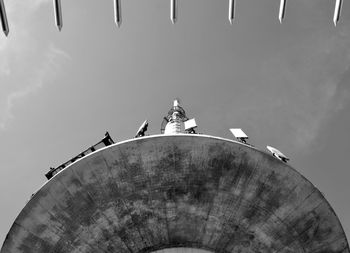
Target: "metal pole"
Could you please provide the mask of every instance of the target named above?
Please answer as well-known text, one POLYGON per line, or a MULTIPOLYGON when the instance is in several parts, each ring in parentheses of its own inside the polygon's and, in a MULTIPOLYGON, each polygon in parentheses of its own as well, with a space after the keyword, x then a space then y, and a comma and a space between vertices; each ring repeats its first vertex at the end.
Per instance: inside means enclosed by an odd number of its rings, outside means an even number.
POLYGON ((279 20, 281 24, 283 20, 284 19, 285 13, 286 8, 287 0, 281 0, 280 3, 279 16, 279 20))
POLYGON ((170 0, 170 18, 173 24, 175 24, 177 20, 177 0, 170 0))
POLYGON ((0 0, 0 16, 2 27, 2 29, 5 35, 8 36, 9 32, 9 29, 7 17, 5 7, 3 0, 0 0))
POLYGON ((229 9, 228 18, 231 25, 232 25, 235 17, 235 0, 229 0, 229 9))
POLYGON ((54 10, 56 26, 60 32, 63 26, 62 11, 61 4, 61 0, 53 0, 54 10))
POLYGON ((114 0, 114 19, 117 26, 120 27, 122 23, 122 19, 121 6, 121 0, 114 0))
POLYGON ((334 13, 333 22, 335 26, 336 26, 340 18, 341 11, 342 7, 342 0, 336 0, 334 13))

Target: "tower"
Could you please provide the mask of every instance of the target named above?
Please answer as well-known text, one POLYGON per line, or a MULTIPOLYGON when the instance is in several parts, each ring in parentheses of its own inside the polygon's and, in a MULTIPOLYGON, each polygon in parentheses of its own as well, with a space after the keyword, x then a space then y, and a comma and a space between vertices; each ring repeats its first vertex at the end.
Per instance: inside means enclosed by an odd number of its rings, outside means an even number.
MULTIPOLYGON (((258 149, 240 142, 202 134, 192 134, 185 131, 136 138, 113 144, 91 153, 72 163, 56 174, 34 194, 16 219, 7 236, 0 252, 4 253, 31 252, 39 253, 54 252, 112 252, 139 253, 144 252, 171 253, 210 252, 214 253, 273 252, 307 252, 348 253, 349 249, 346 237, 337 216, 322 194, 306 179, 289 165, 258 149)), ((176 115, 175 119, 188 119, 180 105, 174 104, 168 115, 176 115)))
POLYGON ((188 119, 184 110, 180 105, 179 100, 175 98, 173 105, 173 107, 169 110, 167 118, 168 122, 165 127, 164 135, 165 134, 174 134, 185 133, 185 131, 184 122, 188 120, 188 119))

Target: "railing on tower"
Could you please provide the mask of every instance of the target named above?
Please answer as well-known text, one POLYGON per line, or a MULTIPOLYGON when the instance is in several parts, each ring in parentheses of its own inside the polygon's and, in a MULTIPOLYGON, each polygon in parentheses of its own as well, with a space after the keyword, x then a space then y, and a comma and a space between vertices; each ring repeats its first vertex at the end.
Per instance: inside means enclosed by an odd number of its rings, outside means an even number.
POLYGON ((55 168, 51 167, 49 171, 45 174, 46 178, 49 180, 55 175, 62 170, 77 160, 82 158, 88 154, 96 151, 102 148, 110 145, 115 143, 111 137, 108 132, 106 132, 104 137, 102 140, 83 151, 76 156, 72 158, 71 159, 55 168))

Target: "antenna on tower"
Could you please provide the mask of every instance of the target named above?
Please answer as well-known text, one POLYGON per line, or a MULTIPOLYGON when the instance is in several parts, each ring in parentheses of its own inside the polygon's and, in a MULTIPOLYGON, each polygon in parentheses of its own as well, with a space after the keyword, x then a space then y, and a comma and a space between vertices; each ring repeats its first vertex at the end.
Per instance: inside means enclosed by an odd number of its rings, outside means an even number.
POLYGON ((181 100, 179 98, 175 98, 173 104, 174 108, 180 106, 181 100))
POLYGON ((186 115, 185 111, 180 105, 181 102, 179 98, 175 98, 173 102, 173 105, 168 112, 168 114, 164 117, 162 122, 161 125, 161 133, 164 134, 169 134, 190 133, 195 133, 195 130, 194 130, 197 126, 196 122, 194 118, 189 120, 189 119, 186 115))

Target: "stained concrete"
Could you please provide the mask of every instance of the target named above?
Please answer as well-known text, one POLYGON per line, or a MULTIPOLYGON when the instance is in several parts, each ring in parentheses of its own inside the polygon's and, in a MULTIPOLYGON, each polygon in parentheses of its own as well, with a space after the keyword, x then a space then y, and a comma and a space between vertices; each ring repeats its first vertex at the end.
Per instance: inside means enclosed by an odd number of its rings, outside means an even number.
POLYGON ((294 169, 270 155, 238 142, 202 135, 184 135, 168 136, 163 135, 135 139, 113 145, 92 154, 76 162, 62 171, 44 185, 32 198, 17 217, 4 242, 1 253, 35 253, 84 252, 105 253, 109 252, 128 253, 146 253, 163 249, 176 247, 197 248, 219 253, 278 253, 304 252, 323 253, 349 253, 347 239, 336 215, 321 193, 307 180, 294 169))

